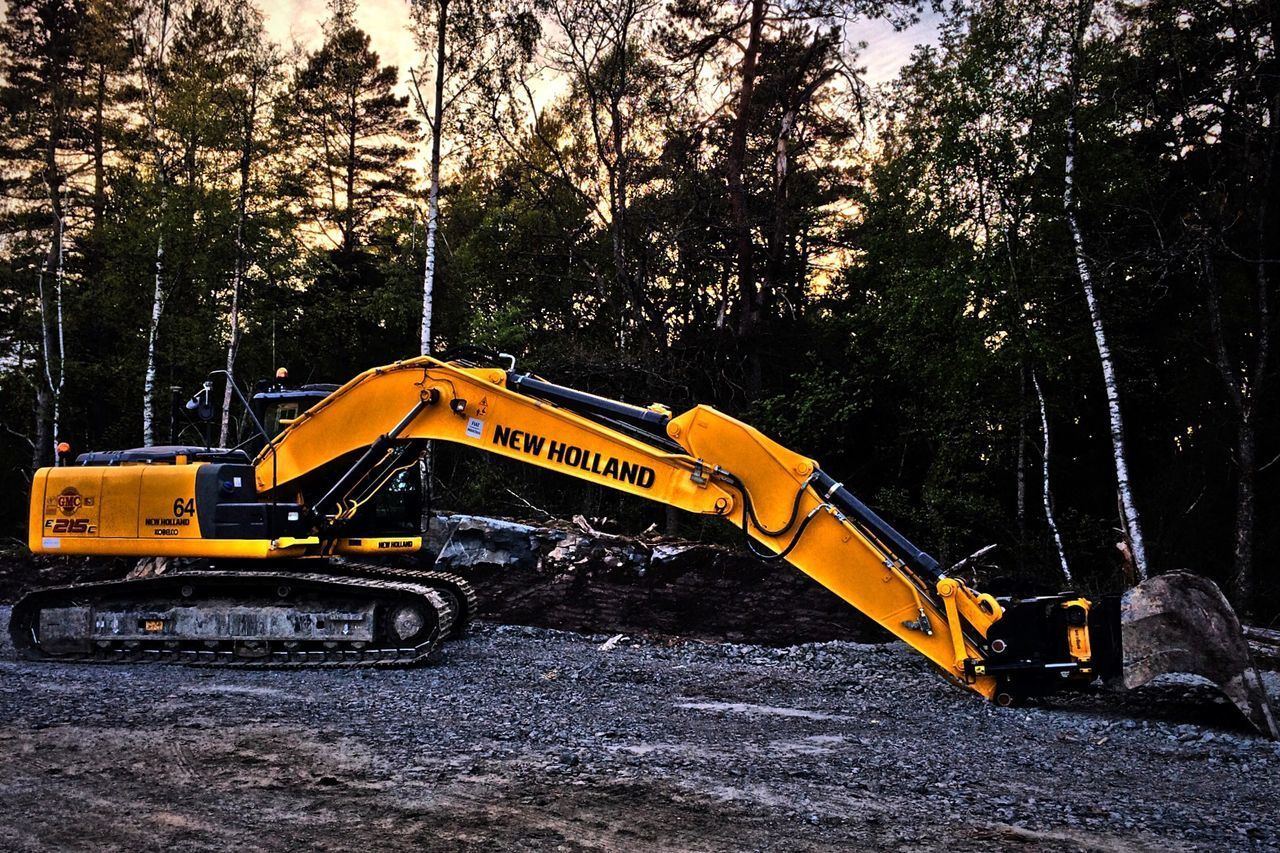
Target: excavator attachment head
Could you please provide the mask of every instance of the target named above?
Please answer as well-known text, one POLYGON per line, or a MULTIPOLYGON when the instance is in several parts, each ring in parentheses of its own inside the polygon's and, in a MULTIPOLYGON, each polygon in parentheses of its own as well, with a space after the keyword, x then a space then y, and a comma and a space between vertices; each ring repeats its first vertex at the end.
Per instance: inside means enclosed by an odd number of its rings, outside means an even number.
POLYGON ((1211 580, 1184 572, 1172 572, 1149 579, 1124 594, 1121 606, 1121 621, 1124 686, 1132 690, 1163 674, 1178 673, 1196 674, 1215 684, 1232 701, 1255 728, 1268 737, 1280 740, 1280 733, 1258 670, 1254 665, 1239 620, 1223 594, 1211 580))

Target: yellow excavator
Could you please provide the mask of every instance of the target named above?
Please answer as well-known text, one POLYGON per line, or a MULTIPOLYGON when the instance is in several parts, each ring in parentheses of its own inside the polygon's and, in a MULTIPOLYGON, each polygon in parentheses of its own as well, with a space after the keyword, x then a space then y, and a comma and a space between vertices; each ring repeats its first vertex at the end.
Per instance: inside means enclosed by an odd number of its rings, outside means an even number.
MULTIPOLYGON (((422 356, 366 371, 341 387, 267 388, 250 399, 222 372, 245 406, 257 457, 241 449, 171 446, 80 454, 73 465, 40 469, 33 478, 28 543, 35 554, 167 558, 174 568, 152 577, 39 589, 15 604, 10 621, 15 646, 25 657, 66 661, 161 661, 270 667, 404 665, 423 661, 441 641, 461 631, 476 609, 475 594, 463 578, 443 572, 396 569, 364 561, 371 555, 401 554, 422 549, 413 489, 400 486, 434 439, 465 445, 734 524, 760 559, 787 561, 921 653, 952 681, 1001 704, 1114 678, 1134 686, 1170 670, 1191 671, 1215 681, 1260 731, 1277 737, 1275 722, 1234 615, 1213 585, 1188 575, 1164 575, 1124 595, 1087 598, 1073 593, 1002 600, 972 589, 887 523, 815 462, 774 442, 752 427, 704 405, 676 415, 663 405, 637 406, 572 389, 517 370, 512 356, 474 350, 448 361, 422 356)), ((209 417, 213 375, 187 406, 209 417)))

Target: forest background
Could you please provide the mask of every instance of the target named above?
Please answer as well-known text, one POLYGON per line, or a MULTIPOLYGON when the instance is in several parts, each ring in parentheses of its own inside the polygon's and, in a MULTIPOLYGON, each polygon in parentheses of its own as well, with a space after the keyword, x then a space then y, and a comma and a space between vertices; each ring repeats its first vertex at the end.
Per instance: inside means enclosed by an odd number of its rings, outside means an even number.
MULTIPOLYGON (((1280 5, 1274 2, 1019 0, 924 8, 880 0, 419 0, 402 8, 422 61, 411 70, 384 64, 357 23, 352 0, 334 0, 312 49, 275 43, 249 0, 9 0, 0 27, 0 527, 8 551, 23 549, 29 476, 69 441, 73 451, 201 440, 171 409, 216 368, 232 365, 244 385, 287 365, 296 382, 342 382, 369 366, 471 344, 518 354, 522 365, 553 380, 638 403, 713 404, 815 459, 947 564, 994 542, 1004 573, 1048 587, 1120 588, 1124 574, 1189 569, 1214 578, 1263 623, 1280 618, 1280 407, 1271 345, 1275 330, 1280 5), (860 62, 859 22, 887 22, 907 32, 923 11, 938 27, 892 80, 872 87, 860 62)), ((696 538, 718 535, 692 518, 515 464, 439 450, 433 490, 441 506, 494 513, 609 516, 634 531, 656 522, 696 538)))

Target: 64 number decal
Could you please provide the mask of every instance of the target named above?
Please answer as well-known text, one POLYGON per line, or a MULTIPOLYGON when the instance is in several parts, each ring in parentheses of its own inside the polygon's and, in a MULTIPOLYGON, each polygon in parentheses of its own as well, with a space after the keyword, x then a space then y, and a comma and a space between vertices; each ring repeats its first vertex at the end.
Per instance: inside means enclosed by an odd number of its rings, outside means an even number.
POLYGON ((191 518, 196 515, 195 503, 194 498, 179 498, 174 499, 169 517, 145 517, 144 522, 145 526, 152 528, 152 534, 156 536, 181 536, 181 529, 192 525, 191 518))

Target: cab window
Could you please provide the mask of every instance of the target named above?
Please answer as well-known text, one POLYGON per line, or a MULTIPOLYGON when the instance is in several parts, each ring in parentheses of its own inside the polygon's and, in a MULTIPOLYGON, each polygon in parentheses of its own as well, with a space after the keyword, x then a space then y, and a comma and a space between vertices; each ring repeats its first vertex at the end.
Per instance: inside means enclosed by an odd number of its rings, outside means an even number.
POLYGON ((301 408, 297 400, 278 400, 269 404, 266 410, 264 424, 269 435, 276 437, 288 425, 283 422, 295 419, 301 414, 301 408))

